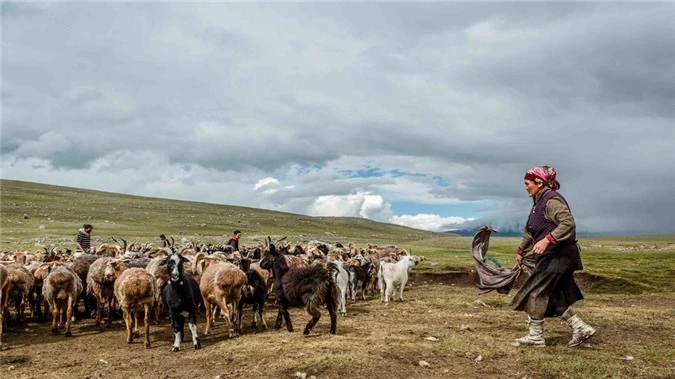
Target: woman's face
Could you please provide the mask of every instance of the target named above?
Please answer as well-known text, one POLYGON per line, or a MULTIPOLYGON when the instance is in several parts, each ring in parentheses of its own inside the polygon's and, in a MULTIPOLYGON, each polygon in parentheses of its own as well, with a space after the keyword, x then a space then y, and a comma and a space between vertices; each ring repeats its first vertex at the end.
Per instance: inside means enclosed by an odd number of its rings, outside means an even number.
POLYGON ((525 179, 524 181, 525 187, 529 197, 533 197, 539 192, 541 188, 536 182, 525 179))

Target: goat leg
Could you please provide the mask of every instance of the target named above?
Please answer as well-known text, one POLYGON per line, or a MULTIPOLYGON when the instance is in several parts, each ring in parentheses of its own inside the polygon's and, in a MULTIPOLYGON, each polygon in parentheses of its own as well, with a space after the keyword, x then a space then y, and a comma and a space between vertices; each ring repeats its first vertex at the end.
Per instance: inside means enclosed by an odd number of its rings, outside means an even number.
POLYGON ((134 311, 133 314, 133 337, 136 338, 140 337, 139 326, 138 327, 140 315, 140 311, 134 311))
POLYGON ((201 348, 201 344, 198 335, 198 331, 196 323, 197 320, 196 311, 197 310, 190 312, 189 316, 188 325, 191 332, 191 334, 193 342, 194 349, 197 350, 201 348))
POLYGON ((307 324, 303 332, 303 335, 308 335, 313 327, 315 326, 319 319, 320 319, 321 315, 315 304, 311 301, 307 303, 306 311, 312 316, 312 318, 307 324))
POLYGON ((50 299, 52 311, 52 328, 51 332, 54 334, 58 334, 59 331, 58 326, 59 311, 57 307, 56 306, 56 302, 51 300, 50 299))
POLYGON ((174 343, 172 347, 172 352, 177 352, 180 350, 180 346, 183 340, 183 334, 185 318, 180 312, 172 308, 171 311, 171 317, 173 321, 173 329, 175 337, 174 343))
POLYGON ((150 336, 149 328, 150 309, 151 303, 146 302, 144 305, 144 325, 145 339, 145 343, 144 345, 146 349, 151 347, 150 346, 150 340, 149 336, 150 336))
POLYGON ((276 329, 280 329, 282 324, 283 317, 283 313, 281 305, 279 305, 277 317, 274 328, 276 329))
POLYGON ((68 299, 66 317, 67 317, 66 322, 66 330, 65 337, 69 337, 72 336, 71 329, 71 323, 73 315, 74 301, 74 300, 73 296, 69 296, 68 299))
POLYGON ((127 306, 123 306, 123 316, 125 323, 127 334, 127 338, 126 342, 129 344, 133 343, 132 325, 133 322, 131 313, 127 306))
POLYGON ((204 335, 209 335, 212 323, 212 308, 210 303, 209 303, 207 298, 203 297, 205 308, 206 325, 204 335))

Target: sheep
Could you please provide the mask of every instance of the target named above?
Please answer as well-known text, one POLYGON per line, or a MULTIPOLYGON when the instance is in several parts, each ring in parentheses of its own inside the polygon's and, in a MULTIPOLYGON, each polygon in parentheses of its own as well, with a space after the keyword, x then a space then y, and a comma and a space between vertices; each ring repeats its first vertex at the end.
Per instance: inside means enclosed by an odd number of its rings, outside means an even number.
POLYGON ((34 283, 34 278, 30 271, 21 264, 17 263, 11 263, 6 266, 7 271, 8 291, 6 302, 10 299, 14 300, 17 322, 22 321, 24 317, 25 307, 34 283))
POLYGON ((150 308, 159 296, 155 279, 150 273, 143 269, 139 268, 131 268, 123 271, 114 282, 114 294, 122 310, 127 332, 127 337, 126 342, 130 345, 133 341, 134 334, 138 334, 138 321, 140 314, 140 309, 144 309, 144 316, 145 348, 150 348, 149 329, 149 322, 150 308), (132 317, 132 312, 136 313, 132 317))
POLYGON ((33 272, 34 282, 32 290, 31 307, 31 315, 39 321, 45 321, 45 317, 49 312, 49 301, 44 297, 43 292, 45 280, 51 271, 55 266, 65 264, 61 262, 53 262, 49 263, 44 263, 37 267, 33 272), (44 315, 42 310, 44 306, 44 315))
POLYGON ((256 312, 258 312, 263 328, 267 330, 267 325, 264 316, 264 304, 268 294, 268 286, 266 280, 261 276, 259 272, 252 268, 251 269, 250 259, 244 258, 240 261, 240 267, 242 271, 246 273, 247 282, 242 288, 242 295, 238 304, 238 327, 241 331, 241 322, 244 304, 252 304, 253 312, 253 321, 252 325, 255 329, 257 325, 257 317, 256 312))
MULTIPOLYGON (((169 255, 173 253, 170 248, 165 247, 156 252, 156 256, 149 262, 145 269, 155 277, 157 287, 159 292, 162 293, 165 285, 168 283, 169 277, 167 266, 162 264, 169 255)), ((154 314, 155 324, 159 326, 162 310, 162 305, 159 300, 154 306, 154 314)))
POLYGON ((127 269, 127 265, 128 259, 117 259, 109 257, 102 257, 91 264, 86 280, 88 293, 93 294, 97 300, 96 327, 101 325, 103 310, 106 305, 108 309, 108 316, 105 325, 106 328, 111 328, 113 317, 114 283, 121 273, 127 269))
POLYGON ((380 264, 380 268, 378 274, 381 293, 381 301, 388 304, 391 295, 392 297, 397 286, 399 287, 399 297, 400 301, 403 301, 403 290, 408 280, 410 270, 415 266, 416 262, 415 258, 409 255, 405 255, 400 257, 399 261, 395 263, 391 263, 382 261, 380 264))
POLYGON ((70 338, 71 334, 71 322, 78 295, 82 292, 83 285, 81 280, 77 274, 69 267, 65 266, 57 266, 51 270, 45 279, 42 291, 43 296, 49 304, 52 311, 52 333, 56 334, 63 325, 64 307, 66 310, 66 318, 65 325, 66 329, 65 336, 70 338))
POLYGON ((344 266, 344 262, 337 260, 330 260, 327 266, 333 275, 334 279, 339 291, 338 302, 338 307, 340 312, 344 317, 347 314, 346 307, 347 292, 349 279, 349 273, 345 270, 344 266))
POLYGON ((321 316, 319 309, 321 305, 326 305, 331 319, 330 334, 336 334, 336 315, 338 292, 335 282, 327 268, 322 265, 313 265, 306 267, 290 267, 283 254, 276 250, 275 245, 270 243, 268 247, 268 252, 260 263, 260 267, 273 270, 275 295, 279 305, 275 328, 281 328, 282 316, 286 323, 287 331, 292 332, 293 328, 288 310, 288 306, 306 306, 306 310, 312 317, 305 327, 303 334, 308 335, 321 316))
POLYGON ((166 265, 169 275, 169 282, 163 289, 162 294, 166 307, 170 310, 170 314, 175 337, 174 343, 172 347, 172 352, 179 352, 183 336, 185 318, 181 313, 188 312, 188 324, 192 337, 194 349, 200 349, 201 345, 198 337, 197 326, 197 309, 198 299, 201 299, 198 283, 191 276, 187 275, 183 272, 183 263, 190 261, 179 254, 172 254, 164 259, 162 264, 166 265))
POLYGON ((225 262, 211 264, 205 268, 200 281, 200 290, 206 310, 206 322, 205 335, 209 335, 213 322, 213 306, 218 306, 225 315, 225 319, 229 329, 229 337, 232 338, 238 335, 233 328, 232 322, 235 318, 238 306, 241 296, 241 289, 246 282, 246 274, 233 264, 225 262), (232 306, 232 315, 229 314, 228 303, 232 306))
POLYGON ((4 321, 4 316, 8 295, 9 290, 8 271, 4 265, 0 265, 0 351, 2 348, 2 337, 4 321))
POLYGON ((77 308, 75 309, 76 313, 76 318, 91 318, 91 309, 96 307, 94 304, 92 307, 92 299, 94 299, 92 295, 87 293, 87 276, 91 266, 94 261, 98 260, 101 256, 90 254, 81 254, 72 261, 69 265, 82 281, 83 289, 79 295, 77 300, 82 299, 84 303, 84 313, 80 314, 77 308))

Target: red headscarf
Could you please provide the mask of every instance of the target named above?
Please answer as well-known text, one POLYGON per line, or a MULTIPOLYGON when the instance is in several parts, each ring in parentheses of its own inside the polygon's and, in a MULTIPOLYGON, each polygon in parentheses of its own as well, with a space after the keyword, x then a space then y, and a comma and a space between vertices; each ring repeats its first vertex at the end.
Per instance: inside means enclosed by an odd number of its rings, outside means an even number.
POLYGON ((537 178, 540 179, 549 186, 552 190, 558 190, 560 187, 560 183, 556 179, 556 172, 554 168, 549 166, 536 166, 527 171, 525 175, 525 179, 532 181, 537 178))

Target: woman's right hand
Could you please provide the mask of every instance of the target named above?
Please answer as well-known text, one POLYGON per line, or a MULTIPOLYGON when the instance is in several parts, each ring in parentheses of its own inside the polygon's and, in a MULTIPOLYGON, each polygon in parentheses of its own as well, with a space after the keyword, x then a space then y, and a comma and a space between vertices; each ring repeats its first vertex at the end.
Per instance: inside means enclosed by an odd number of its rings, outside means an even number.
POLYGON ((522 261, 524 254, 525 256, 525 251, 524 251, 520 248, 518 248, 517 251, 517 256, 516 261, 517 259, 517 265, 520 266, 522 265, 522 261))

